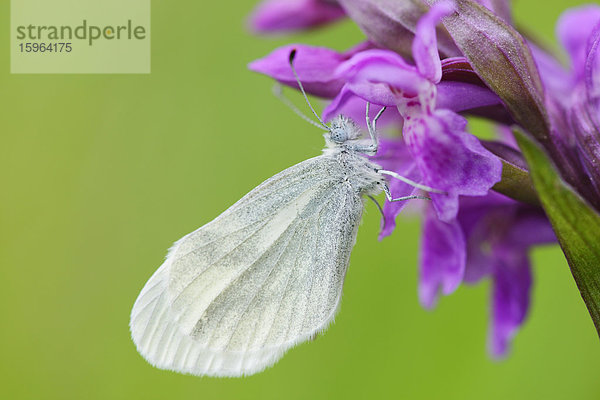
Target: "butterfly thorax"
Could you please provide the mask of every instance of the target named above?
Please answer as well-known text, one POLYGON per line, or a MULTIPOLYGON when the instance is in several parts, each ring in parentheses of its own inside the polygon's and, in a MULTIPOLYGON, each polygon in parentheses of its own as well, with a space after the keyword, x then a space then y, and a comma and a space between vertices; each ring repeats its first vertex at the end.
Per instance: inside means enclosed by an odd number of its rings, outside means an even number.
POLYGON ((340 182, 347 183, 357 195, 377 195, 382 191, 385 181, 382 175, 377 172, 382 168, 368 159, 365 154, 356 151, 342 144, 342 145, 327 147, 323 150, 323 157, 331 160, 335 160, 339 168, 335 168, 335 173, 340 182))
POLYGON ((361 139, 361 130, 355 122, 351 119, 342 115, 340 115, 331 121, 329 133, 324 134, 326 146, 323 150, 323 155, 328 158, 337 160, 340 166, 340 179, 348 183, 358 195, 375 195, 381 192, 385 182, 383 177, 377 171, 382 168, 369 160, 366 156, 373 152, 358 150, 361 149, 371 149, 371 140, 361 139))

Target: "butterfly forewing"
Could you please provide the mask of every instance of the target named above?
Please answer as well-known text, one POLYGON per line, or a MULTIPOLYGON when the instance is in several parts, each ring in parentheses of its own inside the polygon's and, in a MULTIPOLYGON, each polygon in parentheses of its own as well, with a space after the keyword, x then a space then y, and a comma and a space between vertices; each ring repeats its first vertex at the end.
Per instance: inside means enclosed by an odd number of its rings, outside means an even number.
POLYGON ((165 262, 144 287, 132 311, 131 330, 138 349, 152 364, 163 368, 200 375, 235 376, 257 372, 276 361, 287 349, 324 329, 334 316, 338 306, 351 249, 354 244, 363 206, 359 195, 346 178, 348 171, 333 157, 319 156, 296 165, 267 180, 210 223, 186 236, 174 245, 165 262))

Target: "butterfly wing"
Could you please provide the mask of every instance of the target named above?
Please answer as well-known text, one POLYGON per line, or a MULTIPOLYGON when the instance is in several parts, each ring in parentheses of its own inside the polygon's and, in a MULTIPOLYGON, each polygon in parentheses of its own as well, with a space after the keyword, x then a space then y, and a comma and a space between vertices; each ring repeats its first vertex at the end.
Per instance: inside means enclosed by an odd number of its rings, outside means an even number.
POLYGON ((325 329, 336 313, 341 297, 342 286, 363 208, 362 200, 344 179, 340 164, 332 158, 319 156, 290 168, 264 182, 213 221, 184 237, 173 246, 164 263, 148 281, 133 307, 130 324, 133 338, 139 351, 149 362, 158 367, 198 375, 237 376, 259 372, 279 359, 286 350, 325 329))

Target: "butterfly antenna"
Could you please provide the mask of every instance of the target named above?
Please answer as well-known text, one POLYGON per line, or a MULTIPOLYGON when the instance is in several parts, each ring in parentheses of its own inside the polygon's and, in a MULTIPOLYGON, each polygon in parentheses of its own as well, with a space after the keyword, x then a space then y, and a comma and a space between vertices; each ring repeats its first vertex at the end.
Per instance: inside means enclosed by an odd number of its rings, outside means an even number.
POLYGON ((309 100, 302 84, 297 73, 293 64, 296 54, 296 49, 293 49, 289 55, 289 63, 292 70, 293 74, 302 93, 309 107, 313 114, 322 126, 326 128, 329 132, 330 128, 327 124, 326 125, 316 112, 312 106, 309 100))
POLYGON ((288 107, 297 115, 307 122, 316 127, 324 130, 329 131, 329 129, 324 128, 322 125, 316 122, 307 116, 294 105, 284 94, 282 88, 280 84, 276 83, 273 87, 273 94, 283 103, 288 107))

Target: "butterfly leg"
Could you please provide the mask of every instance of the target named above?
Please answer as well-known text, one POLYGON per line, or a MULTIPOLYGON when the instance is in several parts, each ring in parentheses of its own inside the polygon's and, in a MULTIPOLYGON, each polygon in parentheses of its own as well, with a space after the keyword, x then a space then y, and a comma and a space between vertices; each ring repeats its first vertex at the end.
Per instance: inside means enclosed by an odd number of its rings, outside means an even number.
POLYGON ((386 175, 390 176, 403 182, 411 186, 428 192, 440 194, 446 194, 446 192, 421 184, 403 176, 396 173, 397 172, 386 170, 381 169, 376 172, 386 175))
POLYGON ((383 210, 380 204, 379 203, 373 196, 369 195, 368 194, 368 198, 372 200, 376 205, 383 218, 385 218, 385 216, 383 212, 383 210))
POLYGON ((378 143, 376 127, 376 123, 386 109, 388 107, 382 107, 381 109, 371 122, 369 114, 370 110, 370 102, 366 102, 366 122, 369 133, 372 141, 372 146, 371 144, 372 151, 376 152, 378 148, 378 143))
POLYGON ((389 202, 404 201, 415 199, 427 200, 431 200, 431 198, 425 196, 415 195, 405 196, 397 198, 393 198, 393 197, 387 184, 384 184, 383 187, 384 192, 386 197, 389 202))

